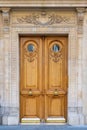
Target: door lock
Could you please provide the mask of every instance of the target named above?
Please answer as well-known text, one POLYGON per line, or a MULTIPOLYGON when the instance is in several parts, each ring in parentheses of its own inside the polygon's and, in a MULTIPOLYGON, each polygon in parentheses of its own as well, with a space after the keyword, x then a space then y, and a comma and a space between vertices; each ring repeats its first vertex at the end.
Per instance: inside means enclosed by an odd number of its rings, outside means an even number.
POLYGON ((33 95, 32 91, 33 90, 29 89, 28 95, 31 96, 33 95))
POLYGON ((54 96, 58 96, 58 90, 56 88, 54 91, 54 96))

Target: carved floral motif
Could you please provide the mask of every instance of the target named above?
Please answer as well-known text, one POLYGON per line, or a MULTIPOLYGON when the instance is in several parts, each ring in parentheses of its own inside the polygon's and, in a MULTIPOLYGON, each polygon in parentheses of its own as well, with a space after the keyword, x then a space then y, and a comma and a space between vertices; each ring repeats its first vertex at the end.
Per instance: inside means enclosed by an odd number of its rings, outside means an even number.
POLYGON ((40 12, 42 11, 38 12, 31 12, 31 14, 26 15, 28 14, 24 14, 20 16, 16 16, 16 22, 14 23, 27 24, 25 23, 29 24, 38 25, 44 25, 42 26, 46 25, 50 25, 63 23, 67 23, 67 24, 75 22, 72 15, 71 16, 69 15, 64 15, 60 14, 57 12, 58 13, 53 12, 49 11, 51 12, 44 11, 40 12))

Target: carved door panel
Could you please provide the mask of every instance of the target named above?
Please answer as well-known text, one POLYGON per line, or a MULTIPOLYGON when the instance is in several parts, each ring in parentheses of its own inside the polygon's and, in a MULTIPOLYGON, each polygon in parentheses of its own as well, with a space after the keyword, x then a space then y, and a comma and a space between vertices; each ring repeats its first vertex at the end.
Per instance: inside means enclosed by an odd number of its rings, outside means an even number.
POLYGON ((45 40, 45 93, 46 91, 45 98, 45 116, 46 122, 66 122, 67 114, 67 51, 68 53, 67 46, 67 38, 65 37, 46 37, 45 40))
POLYGON ((42 104, 42 97, 41 93, 42 89, 42 39, 39 37, 23 37, 21 38, 20 39, 20 114, 21 122, 39 122, 42 117, 42 113, 43 113, 41 108, 42 104))

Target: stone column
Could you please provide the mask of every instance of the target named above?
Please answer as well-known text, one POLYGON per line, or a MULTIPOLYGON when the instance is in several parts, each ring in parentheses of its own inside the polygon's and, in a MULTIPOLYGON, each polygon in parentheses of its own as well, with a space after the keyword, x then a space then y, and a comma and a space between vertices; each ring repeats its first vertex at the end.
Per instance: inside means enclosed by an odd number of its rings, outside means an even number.
POLYGON ((83 95, 83 112, 84 118, 84 122, 87 126, 87 7, 86 10, 84 21, 84 27, 83 32, 84 30, 83 35, 82 51, 82 81, 83 95))
POLYGON ((0 12, 0 124, 2 124, 2 112, 3 98, 3 94, 4 90, 3 92, 4 84, 4 58, 3 60, 4 53, 3 48, 4 50, 3 46, 4 48, 3 41, 3 35, 2 26, 2 22, 1 9, 0 12))
MULTIPOLYGON (((84 123, 84 116, 83 112, 84 106, 83 100, 84 94, 83 89, 84 91, 84 87, 82 79, 83 70, 82 69, 83 59, 82 55, 83 51, 82 49, 83 43, 83 29, 84 25, 83 27, 84 23, 83 25, 84 22, 85 10, 86 12, 85 8, 76 8, 77 14, 77 33, 78 39, 77 37, 78 40, 76 44, 78 44, 77 47, 77 80, 78 78, 77 84, 77 88, 78 86, 77 91, 77 97, 78 97, 77 101, 78 99, 77 104, 77 108, 78 120, 78 124, 83 125, 84 123)), ((87 92, 87 89, 86 90, 87 92)))
POLYGON ((10 88, 11 90, 10 86, 11 88, 10 83, 10 68, 11 70, 10 65, 10 55, 11 57, 10 50, 11 47, 9 46, 11 45, 10 42, 10 8, 1 8, 2 14, 2 19, 3 27, 2 25, 3 33, 3 43, 4 49, 3 47, 4 56, 3 54, 4 66, 3 64, 4 68, 4 81, 3 86, 4 84, 3 89, 3 97, 2 112, 2 116, 3 114, 2 119, 2 124, 6 124, 4 125, 8 124, 8 120, 10 113, 10 106, 9 108, 10 104, 10 88))

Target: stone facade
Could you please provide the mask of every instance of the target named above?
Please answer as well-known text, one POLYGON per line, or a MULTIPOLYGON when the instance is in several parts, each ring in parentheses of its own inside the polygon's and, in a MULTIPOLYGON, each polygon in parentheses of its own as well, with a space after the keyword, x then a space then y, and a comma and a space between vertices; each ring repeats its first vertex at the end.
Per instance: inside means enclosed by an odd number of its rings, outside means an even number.
POLYGON ((20 104, 19 97, 19 63, 19 36, 22 35, 27 35, 31 34, 34 35, 38 34, 42 34, 49 35, 47 34, 60 35, 67 35, 68 37, 68 107, 67 111, 68 115, 68 122, 66 123, 73 125, 86 125, 87 123, 87 103, 86 99, 87 91, 87 53, 86 49, 87 45, 87 11, 86 7, 87 1, 83 0, 83 1, 80 0, 76 2, 75 0, 70 0, 72 1, 66 0, 68 1, 64 0, 63 4, 58 0, 56 3, 56 0, 48 2, 43 0, 38 2, 34 1, 34 3, 30 0, 31 1, 26 0, 25 3, 23 0, 16 1, 18 0, 6 0, 2 1, 2 0, 0 2, 0 36, 0 123, 4 125, 8 124, 9 125, 17 125, 20 123, 19 118, 20 111, 19 110, 19 102, 20 104), (35 7, 39 7, 45 7, 47 8, 32 8, 35 7), (20 8, 16 7, 20 4, 20 8), (49 7, 48 9, 48 5, 52 8, 50 9, 49 7), (58 8, 53 8, 56 7, 58 8), (72 8, 67 8, 70 7, 72 8))

